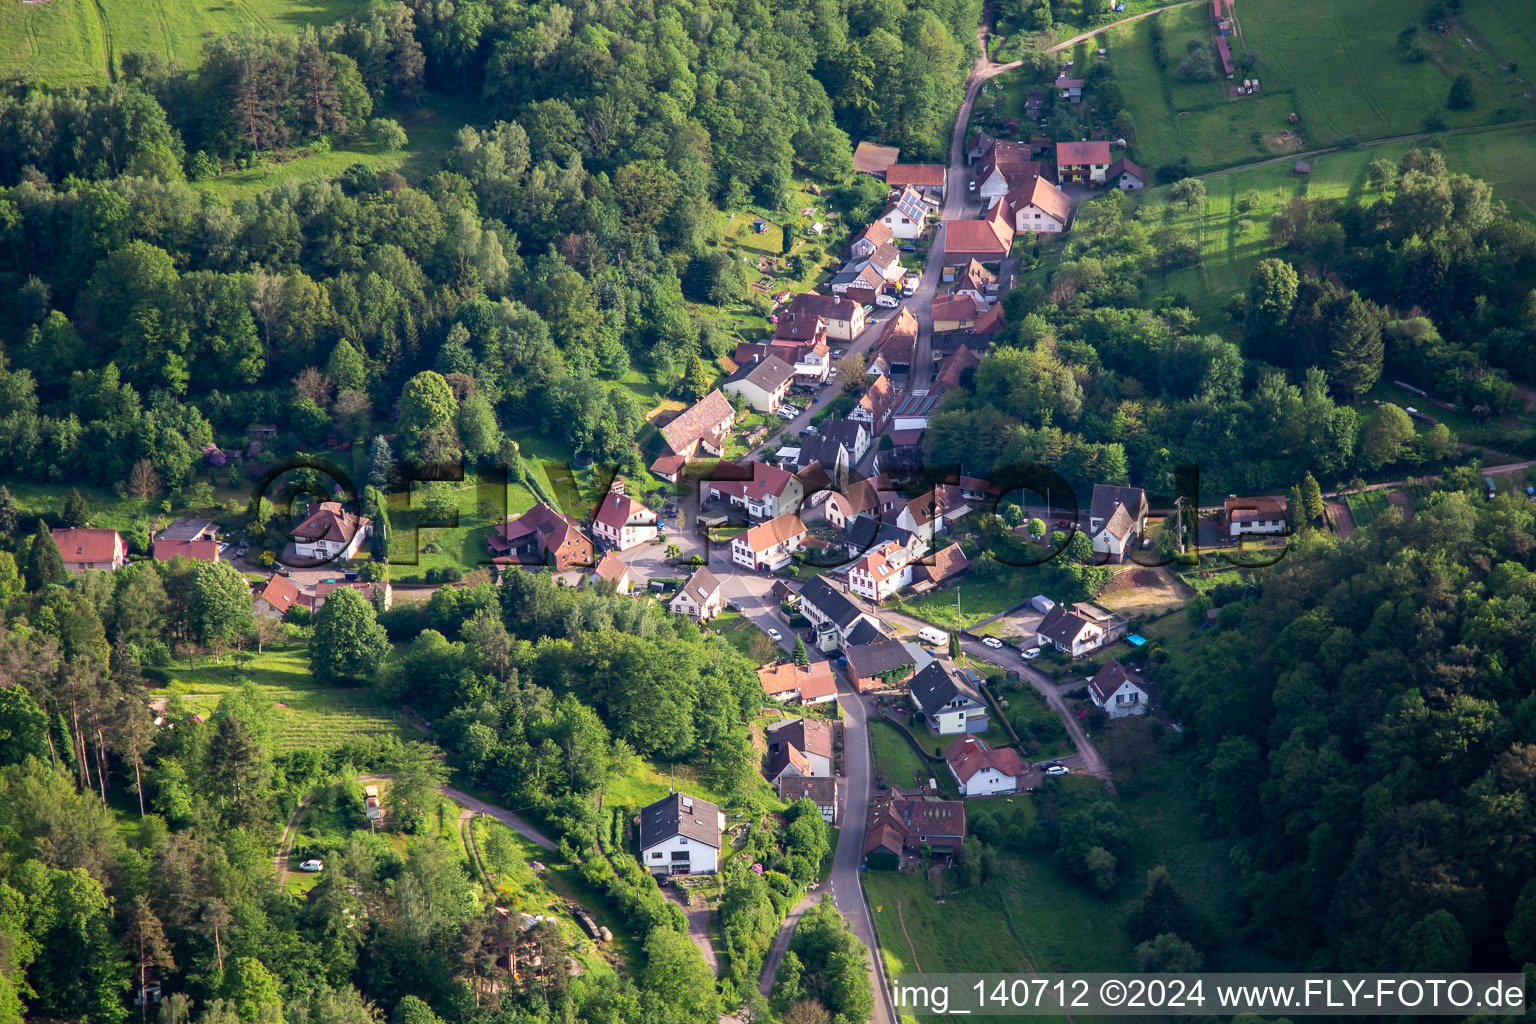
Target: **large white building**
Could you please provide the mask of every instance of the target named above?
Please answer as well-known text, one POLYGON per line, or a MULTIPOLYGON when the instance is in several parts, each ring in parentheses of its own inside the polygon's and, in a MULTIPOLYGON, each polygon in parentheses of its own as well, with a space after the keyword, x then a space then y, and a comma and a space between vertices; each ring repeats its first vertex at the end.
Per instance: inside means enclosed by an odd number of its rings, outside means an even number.
POLYGON ((963 796, 968 798, 1015 792, 1018 788, 1018 781, 1023 772, 1017 752, 1010 748, 993 748, 975 736, 967 735, 953 742, 945 752, 946 763, 963 796))
POLYGON ((1088 688, 1094 703, 1105 710, 1112 719, 1147 713, 1147 692, 1141 688, 1126 669, 1115 659, 1111 658, 1091 679, 1088 688))
POLYGON ((641 810, 639 843, 642 863, 651 874, 661 875, 714 873, 717 869, 726 825, 724 812, 713 803, 681 793, 674 793, 641 810))

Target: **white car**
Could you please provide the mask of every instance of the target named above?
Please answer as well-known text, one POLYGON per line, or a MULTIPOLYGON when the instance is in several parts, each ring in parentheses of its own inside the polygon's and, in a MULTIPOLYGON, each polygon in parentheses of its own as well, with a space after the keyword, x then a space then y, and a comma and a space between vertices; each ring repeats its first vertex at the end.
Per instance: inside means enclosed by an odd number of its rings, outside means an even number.
POLYGON ((1028 661, 1033 660, 1039 656, 1041 652, 1041 648, 1037 647, 1033 647, 1022 652, 1021 656, 1023 660, 1028 661))
POLYGON ((981 643, 985 646, 992 649, 1000 649, 1004 646, 1001 640, 992 636, 986 636, 982 638, 981 643))
POLYGON ((1070 773, 1070 769, 1063 765, 1058 763, 1049 765, 1045 769, 1045 774, 1049 776, 1062 776, 1070 773))
POLYGON ((313 873, 323 871, 323 862, 319 859, 311 858, 300 863, 298 867, 300 871, 313 873))
POLYGON ((782 635, 776 628, 770 628, 765 631, 772 641, 778 642, 782 641, 782 635))

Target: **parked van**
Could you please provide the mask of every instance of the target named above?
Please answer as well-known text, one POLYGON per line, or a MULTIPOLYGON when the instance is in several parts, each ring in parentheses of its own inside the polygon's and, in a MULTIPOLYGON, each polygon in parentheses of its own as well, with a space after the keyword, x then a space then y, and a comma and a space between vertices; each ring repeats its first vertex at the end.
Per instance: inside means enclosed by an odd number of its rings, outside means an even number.
POLYGON ((882 292, 876 295, 875 300, 876 305, 883 308, 897 308, 900 304, 900 300, 898 297, 882 292))
POLYGON ((919 638, 931 645, 938 646, 947 644, 949 639, 949 634, 942 630, 930 626, 921 628, 918 632, 919 638))

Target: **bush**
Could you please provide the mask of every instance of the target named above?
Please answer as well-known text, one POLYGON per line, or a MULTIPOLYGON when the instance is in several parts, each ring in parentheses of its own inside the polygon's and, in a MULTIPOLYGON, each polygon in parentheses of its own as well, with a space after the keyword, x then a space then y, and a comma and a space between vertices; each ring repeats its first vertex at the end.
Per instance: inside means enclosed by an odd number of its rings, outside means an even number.
POLYGON ((375 118, 368 122, 367 131, 369 139, 389 151, 397 151, 404 148, 408 143, 408 137, 405 131, 395 120, 387 118, 375 118))

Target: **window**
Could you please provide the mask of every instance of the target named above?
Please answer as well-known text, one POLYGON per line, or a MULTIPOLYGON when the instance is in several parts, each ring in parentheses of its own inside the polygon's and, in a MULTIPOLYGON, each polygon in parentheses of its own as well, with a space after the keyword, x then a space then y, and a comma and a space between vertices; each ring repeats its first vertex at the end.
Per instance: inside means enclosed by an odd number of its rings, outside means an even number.
POLYGON ((680 845, 686 845, 689 841, 687 837, 679 837, 679 841, 680 845))
POLYGON ((652 853, 651 858, 653 860, 661 860, 663 856, 662 852, 658 851, 652 853))

